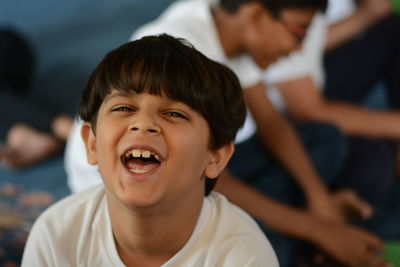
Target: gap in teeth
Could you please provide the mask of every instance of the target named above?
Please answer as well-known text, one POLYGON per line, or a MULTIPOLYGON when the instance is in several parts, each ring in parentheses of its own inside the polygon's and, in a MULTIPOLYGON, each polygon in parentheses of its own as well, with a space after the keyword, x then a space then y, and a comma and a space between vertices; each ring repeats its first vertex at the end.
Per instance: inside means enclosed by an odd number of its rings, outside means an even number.
POLYGON ((154 154, 154 156, 158 161, 159 159, 159 157, 153 153, 149 151, 145 150, 146 151, 142 151, 137 149, 134 149, 132 150, 127 153, 129 157, 129 154, 133 154, 131 155, 135 158, 139 158, 141 157, 146 158, 150 158, 152 154, 153 156, 154 154))

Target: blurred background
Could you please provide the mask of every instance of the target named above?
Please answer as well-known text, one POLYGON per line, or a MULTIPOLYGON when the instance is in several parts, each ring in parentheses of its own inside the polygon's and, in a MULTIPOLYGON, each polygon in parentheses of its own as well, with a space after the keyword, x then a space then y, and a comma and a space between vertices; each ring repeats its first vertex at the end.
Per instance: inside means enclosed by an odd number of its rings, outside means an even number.
MULTIPOLYGON (((0 0, 0 28, 13 30, 21 34, 32 47, 36 63, 33 82, 29 90, 29 98, 54 114, 64 113, 75 116, 81 92, 87 81, 88 77, 105 53, 127 41, 138 26, 156 18, 174 0, 38 0, 34 1, 24 0, 0 0)), ((19 266, 25 241, 32 223, 47 206, 70 193, 66 181, 62 151, 54 157, 20 170, 12 170, 0 166, 0 266, 19 266)), ((397 219, 385 214, 400 214, 399 208, 400 188, 392 188, 392 197, 386 201, 386 210, 376 210, 380 217, 370 223, 378 225, 379 233, 385 240, 392 241, 391 229, 400 229, 397 219)), ((385 97, 379 83, 376 89, 366 101, 369 106, 380 107, 385 106, 385 97)), ((19 111, 10 109, 10 113, 19 111)), ((396 243, 396 252, 400 244, 396 243)), ((6 140, 0 140, 0 145, 6 140)))

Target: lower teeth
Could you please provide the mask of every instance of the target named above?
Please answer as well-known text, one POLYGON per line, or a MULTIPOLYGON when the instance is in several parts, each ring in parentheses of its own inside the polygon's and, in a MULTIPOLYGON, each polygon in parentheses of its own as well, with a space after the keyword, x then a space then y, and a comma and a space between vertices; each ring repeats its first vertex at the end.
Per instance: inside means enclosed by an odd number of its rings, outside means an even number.
POLYGON ((130 171, 136 173, 141 174, 147 172, 148 172, 148 170, 138 169, 130 169, 130 171))

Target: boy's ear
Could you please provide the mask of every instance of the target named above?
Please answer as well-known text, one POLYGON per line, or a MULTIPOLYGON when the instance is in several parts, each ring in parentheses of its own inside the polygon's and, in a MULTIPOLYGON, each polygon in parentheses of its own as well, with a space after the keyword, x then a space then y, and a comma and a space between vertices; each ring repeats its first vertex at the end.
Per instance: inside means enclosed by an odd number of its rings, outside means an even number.
POLYGON ((97 164, 96 143, 96 137, 93 132, 91 124, 87 122, 84 122, 81 128, 81 136, 85 146, 86 154, 88 163, 92 165, 96 165, 97 164))
POLYGON ((205 176, 211 179, 216 178, 217 178, 222 171, 225 167, 230 159, 234 151, 234 143, 230 143, 214 151, 211 151, 209 161, 205 171, 205 176))

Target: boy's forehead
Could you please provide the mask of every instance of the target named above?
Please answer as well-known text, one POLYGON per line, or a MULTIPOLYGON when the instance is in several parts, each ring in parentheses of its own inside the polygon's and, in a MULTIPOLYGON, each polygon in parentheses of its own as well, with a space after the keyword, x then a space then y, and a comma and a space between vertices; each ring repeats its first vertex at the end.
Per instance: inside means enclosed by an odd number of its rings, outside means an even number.
POLYGON ((105 97, 103 101, 103 103, 106 103, 115 98, 122 97, 128 97, 128 98, 136 96, 138 94, 134 91, 126 91, 114 89, 111 89, 107 95, 105 97))

